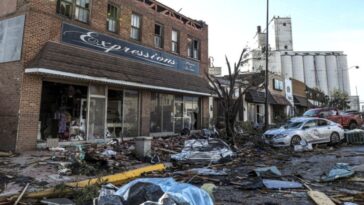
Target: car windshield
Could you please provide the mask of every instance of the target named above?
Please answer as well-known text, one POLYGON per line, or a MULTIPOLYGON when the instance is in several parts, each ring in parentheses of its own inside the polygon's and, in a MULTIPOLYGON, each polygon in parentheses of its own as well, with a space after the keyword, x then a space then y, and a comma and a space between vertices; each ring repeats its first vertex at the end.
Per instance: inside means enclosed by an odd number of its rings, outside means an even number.
POLYGON ((318 112, 318 110, 310 110, 306 111, 303 115, 304 116, 310 117, 314 117, 317 116, 318 112))
POLYGON ((301 126, 303 122, 292 122, 288 123, 285 125, 284 126, 285 129, 296 129, 300 127, 301 127, 301 126))

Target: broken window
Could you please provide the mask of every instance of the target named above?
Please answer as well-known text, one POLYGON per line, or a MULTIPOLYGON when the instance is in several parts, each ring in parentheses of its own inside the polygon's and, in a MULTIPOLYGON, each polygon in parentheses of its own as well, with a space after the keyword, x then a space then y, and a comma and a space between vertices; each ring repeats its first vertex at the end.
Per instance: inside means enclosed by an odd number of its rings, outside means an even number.
POLYGON ((141 36, 140 31, 141 25, 141 17, 138 15, 133 13, 131 16, 131 30, 130 37, 135 40, 140 40, 140 34, 141 36))
POLYGON ((107 20, 107 30, 113 32, 118 32, 118 8, 116 6, 109 4, 108 3, 107 20))
POLYGON ((163 26, 159 24, 155 24, 155 28, 154 43, 155 47, 159 48, 163 48, 163 26))
POLYGON ((199 59, 200 57, 200 44, 199 40, 190 38, 189 36, 187 40, 187 45, 188 49, 187 51, 188 57, 190 57, 195 59, 199 59))
POLYGON ((177 53, 179 53, 179 35, 178 31, 174 30, 172 30, 172 45, 171 49, 172 47, 172 52, 177 53))
POLYGON ((87 86, 81 86, 68 84, 64 84, 44 81, 42 87, 41 107, 39 119, 40 123, 40 134, 38 140, 43 141, 49 138, 57 138, 61 141, 66 141, 70 140, 75 141, 86 140, 87 106, 87 86))
POLYGON ((70 18, 73 18, 86 23, 89 21, 90 5, 90 0, 58 0, 57 3, 57 13, 70 18))

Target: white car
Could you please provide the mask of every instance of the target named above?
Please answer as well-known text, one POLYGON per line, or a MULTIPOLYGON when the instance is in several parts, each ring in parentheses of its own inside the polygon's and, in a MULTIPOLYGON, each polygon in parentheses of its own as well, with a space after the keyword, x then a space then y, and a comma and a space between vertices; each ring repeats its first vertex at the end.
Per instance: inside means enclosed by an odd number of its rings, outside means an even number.
POLYGON ((344 137, 344 131, 341 125, 333 122, 326 119, 318 118, 309 118, 306 117, 302 118, 294 118, 287 124, 281 128, 268 130, 264 133, 263 137, 266 143, 268 143, 276 147, 287 146, 291 146, 298 145, 301 140, 305 140, 309 143, 315 144, 322 143, 330 143, 335 144, 340 142, 344 137))

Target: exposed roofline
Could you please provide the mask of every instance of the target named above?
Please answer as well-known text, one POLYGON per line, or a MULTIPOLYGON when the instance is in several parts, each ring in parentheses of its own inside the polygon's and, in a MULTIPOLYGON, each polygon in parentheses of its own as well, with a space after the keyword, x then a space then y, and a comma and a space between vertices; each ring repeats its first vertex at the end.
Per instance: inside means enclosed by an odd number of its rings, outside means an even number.
POLYGON ((135 0, 137 1, 146 4, 146 6, 147 6, 156 12, 166 15, 177 20, 186 25, 196 29, 201 30, 208 25, 205 22, 201 21, 195 20, 184 15, 165 5, 155 0, 135 0))

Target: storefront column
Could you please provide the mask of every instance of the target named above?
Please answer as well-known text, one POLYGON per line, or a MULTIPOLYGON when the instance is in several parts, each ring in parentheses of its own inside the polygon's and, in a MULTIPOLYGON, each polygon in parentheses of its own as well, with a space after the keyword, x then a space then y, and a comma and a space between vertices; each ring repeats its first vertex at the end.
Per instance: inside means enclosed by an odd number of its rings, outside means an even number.
POLYGON ((39 76, 34 76, 24 75, 22 84, 21 89, 20 108, 19 115, 18 130, 16 146, 16 151, 32 150, 36 148, 37 138, 39 126, 39 117, 40 107, 42 88, 42 78, 39 76))
POLYGON ((140 135, 143 136, 149 136, 150 132, 150 112, 151 96, 151 92, 149 91, 141 91, 140 116, 140 135))

